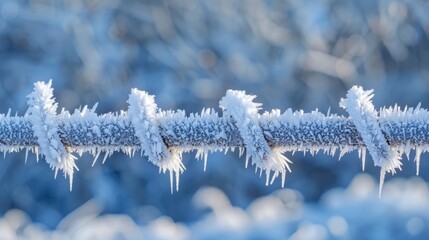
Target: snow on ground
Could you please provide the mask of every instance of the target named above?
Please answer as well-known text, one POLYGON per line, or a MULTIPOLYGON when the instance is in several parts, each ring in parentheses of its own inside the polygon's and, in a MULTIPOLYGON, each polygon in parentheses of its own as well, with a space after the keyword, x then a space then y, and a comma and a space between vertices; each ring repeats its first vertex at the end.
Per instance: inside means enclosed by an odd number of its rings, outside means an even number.
MULTIPOLYGON (((319 204, 305 203, 301 193, 291 189, 282 189, 255 200, 245 209, 232 206, 225 194, 217 188, 208 187, 200 189, 194 196, 192 200, 195 208, 207 212, 199 221, 185 223, 177 222, 166 216, 159 216, 144 224, 139 224, 140 219, 134 219, 122 214, 99 214, 101 210, 96 201, 89 201, 64 218, 53 231, 47 229, 43 224, 34 222, 21 210, 10 210, 0 220, 0 238, 5 239, 123 239, 284 239, 353 239, 357 237, 361 239, 425 239, 429 231, 427 227, 429 223, 429 186, 419 178, 402 179, 398 178, 386 183, 383 197, 379 200, 377 182, 368 174, 359 174, 346 189, 336 188, 324 193, 319 204)), ((157 210, 152 207, 146 206, 141 209, 143 218, 149 213, 157 210)))

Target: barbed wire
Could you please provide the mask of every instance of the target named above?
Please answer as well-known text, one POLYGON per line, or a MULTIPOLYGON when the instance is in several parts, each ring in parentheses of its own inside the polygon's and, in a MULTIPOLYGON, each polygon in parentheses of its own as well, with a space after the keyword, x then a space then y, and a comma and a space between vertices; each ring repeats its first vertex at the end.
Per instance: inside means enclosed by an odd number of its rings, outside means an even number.
POLYGON ((58 115, 51 83, 36 82, 32 93, 28 97, 29 109, 24 116, 11 116, 10 112, 0 115, 0 150, 6 153, 26 149, 26 160, 29 151, 43 155, 50 166, 56 172, 63 170, 65 177, 69 177, 71 190, 76 157, 71 153, 76 153, 81 156, 85 152, 92 154, 95 162, 104 153, 103 163, 114 151, 121 151, 131 156, 139 150, 164 173, 169 171, 173 190, 173 173, 176 177, 176 189, 178 189, 179 175, 186 169, 181 160, 181 153, 196 150, 196 157, 204 159, 205 167, 209 152, 218 151, 239 150, 240 156, 246 152, 246 168, 249 161, 261 172, 265 172, 267 185, 273 182, 281 174, 283 186, 287 172, 291 172, 290 161, 282 153, 301 151, 313 154, 322 151, 333 156, 338 150, 340 158, 347 152, 358 150, 364 170, 367 148, 377 166, 381 166, 380 181, 380 194, 385 172, 395 173, 401 166, 400 157, 405 153, 408 158, 411 150, 416 150, 417 175, 419 167, 420 154, 428 150, 429 140, 429 112, 419 107, 402 109, 397 106, 381 109, 377 112, 371 102, 372 91, 364 91, 360 86, 350 89, 346 98, 341 100, 341 105, 352 117, 347 117, 328 113, 324 114, 316 110, 309 113, 288 109, 282 113, 277 109, 259 115, 261 104, 252 102, 255 96, 248 95, 243 91, 228 90, 226 95, 219 103, 224 113, 222 117, 212 109, 203 109, 200 114, 192 113, 188 115, 182 110, 172 111, 162 111, 157 108, 154 97, 145 92, 133 89, 129 97, 127 111, 99 115, 95 112, 97 104, 93 108, 84 107, 71 113, 63 109, 58 115))

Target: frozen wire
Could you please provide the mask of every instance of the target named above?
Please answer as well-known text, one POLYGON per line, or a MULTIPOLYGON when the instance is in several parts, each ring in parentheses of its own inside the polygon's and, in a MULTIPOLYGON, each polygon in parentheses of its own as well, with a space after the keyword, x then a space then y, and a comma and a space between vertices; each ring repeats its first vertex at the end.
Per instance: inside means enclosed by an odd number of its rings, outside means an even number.
POLYGON ((43 154, 46 160, 55 171, 62 170, 71 182, 75 167, 73 151, 81 155, 86 151, 94 156, 94 163, 104 152, 103 163, 114 151, 121 151, 131 156, 138 150, 142 150, 145 155, 164 172, 176 173, 176 177, 185 169, 181 161, 181 153, 197 149, 197 157, 204 159, 204 169, 206 169, 208 152, 233 150, 238 147, 240 155, 246 150, 247 160, 251 159, 256 168, 266 172, 267 180, 273 171, 272 180, 281 173, 284 180, 284 175, 289 169, 289 161, 281 154, 286 151, 293 152, 300 151, 314 154, 320 151, 333 155, 338 151, 340 157, 353 150, 358 150, 364 166, 366 148, 370 152, 376 165, 381 166, 383 171, 394 171, 400 167, 400 156, 405 153, 407 157, 412 149, 416 150, 417 174, 420 163, 420 154, 429 150, 429 112, 419 106, 402 110, 398 107, 382 108, 378 114, 371 103, 372 92, 356 87, 349 91, 346 99, 341 103, 349 113, 350 117, 322 113, 317 110, 308 113, 288 109, 283 113, 278 110, 258 114, 261 105, 253 102, 254 97, 239 91, 228 91, 220 103, 225 115, 221 117, 212 109, 203 110, 201 114, 192 114, 186 115, 184 111, 158 111, 153 97, 136 89, 130 93, 128 112, 110 113, 100 115, 95 113, 96 105, 92 108, 85 107, 70 113, 64 110, 57 115, 51 82, 45 83, 38 82, 29 98, 29 112, 24 116, 13 116, 9 114, 0 114, 0 150, 6 152, 18 151, 24 149, 43 154))

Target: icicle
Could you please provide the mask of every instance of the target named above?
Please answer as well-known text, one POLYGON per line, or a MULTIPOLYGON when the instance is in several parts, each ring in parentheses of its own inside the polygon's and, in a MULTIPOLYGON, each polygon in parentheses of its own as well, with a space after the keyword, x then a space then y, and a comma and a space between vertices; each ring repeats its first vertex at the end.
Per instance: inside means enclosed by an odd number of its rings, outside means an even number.
POLYGON ((72 186, 73 188, 72 184, 73 186, 73 176, 72 174, 69 178, 69 190, 71 193, 72 190, 72 186))
POLYGON ((27 147, 26 146, 25 155, 25 165, 27 163, 28 155, 29 148, 27 147))
MULTIPOLYGON (((244 149, 244 147, 239 147, 239 157, 241 158, 244 152, 245 147, 244 149)), ((247 169, 247 165, 246 163, 246 167, 247 169)))
MULTIPOLYGON (((170 186, 171 194, 173 194, 173 171, 169 171, 170 181, 170 186)), ((161 172, 161 169, 160 170, 161 172)))
POLYGON ((98 149, 93 161, 92 166, 93 168, 95 164, 100 155, 101 151, 101 149, 98 149))
POLYGON ((410 159, 410 155, 409 157, 412 148, 411 145, 410 141, 408 140, 406 145, 405 148, 405 153, 407 157, 408 161, 410 159))
POLYGON ((337 150, 337 146, 332 146, 330 149, 330 153, 332 157, 334 157, 337 150))
POLYGON ((386 171, 383 167, 380 170, 380 175, 379 190, 379 198, 381 198, 382 189, 384 184, 385 179, 385 175, 386 171))
POLYGON ((339 162, 343 156, 348 152, 348 148, 344 146, 341 146, 340 149, 339 160, 338 158, 339 162))
POLYGON ((364 147, 360 148, 362 149, 362 171, 365 171, 366 154, 366 148, 364 147))
POLYGON ((180 173, 179 172, 175 172, 176 178, 176 191, 178 192, 179 191, 179 187, 180 173))
POLYGON ((202 159, 204 160, 204 173, 206 170, 208 155, 208 151, 207 149, 203 147, 202 149, 198 149, 195 157, 199 160, 202 159))
POLYGON ((204 172, 206 172, 207 166, 207 164, 208 154, 207 149, 204 154, 204 172))
POLYGON ((106 150, 106 152, 102 162, 102 164, 104 164, 108 157, 109 155, 110 157, 110 153, 109 150, 106 150))
POLYGON ((34 154, 35 152, 36 158, 36 162, 39 162, 39 156, 38 147, 35 147, 34 154))
POLYGON ((281 173, 282 177, 282 181, 281 186, 283 189, 285 185, 286 173, 286 172, 283 172, 281 173))
POLYGON ((225 155, 228 153, 229 147, 225 147, 224 154, 225 155))
MULTIPOLYGON (((277 171, 276 171, 271 178, 270 185, 272 185, 277 177, 278 177, 279 172, 277 171)), ((283 181, 283 178, 282 179, 283 181)))
POLYGON ((266 170, 266 186, 270 185, 269 184, 270 175, 271 171, 270 170, 266 170))
POLYGON ((415 155, 416 169, 416 173, 417 177, 419 174, 420 162, 420 158, 422 151, 422 149, 419 145, 417 148, 416 146, 415 155))

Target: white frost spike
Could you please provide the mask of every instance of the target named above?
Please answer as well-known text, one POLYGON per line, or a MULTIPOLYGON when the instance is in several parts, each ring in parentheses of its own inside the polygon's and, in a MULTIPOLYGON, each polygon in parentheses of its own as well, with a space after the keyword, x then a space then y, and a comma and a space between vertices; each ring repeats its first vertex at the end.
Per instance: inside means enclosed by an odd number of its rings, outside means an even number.
POLYGON ((107 159, 112 153, 111 151, 106 151, 105 155, 103 159, 102 164, 104 164, 105 163, 107 159))
POLYGON ((361 158, 362 164, 362 171, 365 171, 366 154, 366 148, 364 147, 360 147, 358 150, 358 157, 361 158))
MULTIPOLYGON (((128 116, 135 130, 135 133, 141 143, 141 148, 144 150, 144 154, 148 157, 149 161, 153 163, 160 168, 163 173, 170 171, 170 177, 171 187, 173 184, 173 171, 176 175, 176 191, 178 191, 178 186, 179 174, 183 172, 185 168, 181 160, 180 154, 174 153, 170 151, 164 142, 159 132, 160 132, 158 121, 156 117, 157 113, 157 106, 154 100, 154 97, 143 91, 136 89, 132 89, 131 93, 128 100, 129 107, 128 108, 128 116)), ((170 191, 173 191, 172 186, 170 191)))
POLYGON ((39 146, 41 152, 45 157, 46 161, 55 172, 56 177, 58 170, 63 170, 65 177, 69 177, 71 191, 72 187, 74 169, 77 168, 74 161, 76 159, 65 147, 62 143, 58 131, 58 124, 56 116, 57 104, 54 100, 53 95, 53 90, 51 87, 52 83, 50 80, 47 84, 42 82, 36 82, 34 85, 34 89, 32 93, 28 95, 28 102, 29 106, 28 113, 28 117, 30 121, 39 146))
POLYGON ((226 94, 220 101, 220 106, 224 112, 225 117, 233 119, 235 121, 235 125, 238 129, 245 145, 246 149, 246 166, 250 156, 252 160, 252 164, 255 164, 257 169, 260 168, 261 172, 266 170, 267 183, 269 183, 270 175, 270 171, 274 172, 271 182, 281 174, 282 174, 282 187, 284 184, 285 176, 287 171, 291 171, 289 166, 290 160, 283 156, 281 152, 272 150, 268 144, 264 136, 258 121, 260 115, 258 114, 261 104, 252 102, 255 96, 250 95, 246 95, 244 91, 240 91, 228 90, 226 94))
POLYGON ((410 157, 411 147, 412 149, 410 141, 407 141, 406 147, 405 148, 405 152, 408 160, 410 159, 409 155, 410 157))
POLYGON ((25 165, 27 163, 28 155, 29 148, 27 147, 26 146, 25 155, 25 165))
POLYGON ((340 106, 348 112, 351 118, 362 138, 374 161, 374 164, 381 167, 380 180, 380 195, 386 172, 396 173, 396 169, 401 169, 401 163, 398 155, 389 145, 381 130, 377 120, 378 115, 371 101, 373 94, 373 90, 365 91, 359 86, 353 86, 348 92, 345 99, 341 99, 340 106))
POLYGON ((420 157, 422 152, 422 148, 420 147, 416 147, 415 154, 416 170, 416 175, 419 175, 420 161, 420 157))
POLYGON ((98 149, 93 161, 92 166, 93 168, 95 164, 100 155, 101 151, 102 150, 98 149))
POLYGON ((203 147, 202 149, 198 149, 196 155, 196 159, 204 159, 204 172, 206 172, 207 163, 208 155, 208 149, 203 147))

